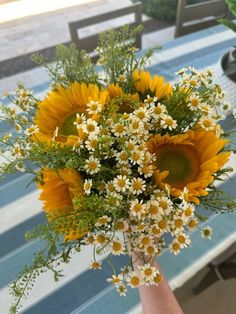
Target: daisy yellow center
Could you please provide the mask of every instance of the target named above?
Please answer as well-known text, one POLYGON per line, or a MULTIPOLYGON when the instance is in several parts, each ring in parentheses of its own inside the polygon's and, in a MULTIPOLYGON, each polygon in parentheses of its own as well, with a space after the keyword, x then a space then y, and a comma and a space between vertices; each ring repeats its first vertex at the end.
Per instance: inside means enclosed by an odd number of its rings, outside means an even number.
POLYGON ((97 163, 94 161, 90 161, 88 165, 89 169, 91 170, 95 170, 97 167, 97 163))
POLYGON ((142 183, 140 181, 136 180, 133 184, 133 188, 136 190, 138 190, 142 188, 142 183))
POLYGON ((132 123, 132 128, 134 129, 138 129, 139 127, 139 123, 140 122, 136 121, 132 123))
POLYGON ((147 268, 146 270, 145 268, 144 274, 147 276, 151 276, 153 272, 151 268, 147 268))
POLYGON ((119 277, 113 277, 112 280, 113 285, 114 284, 118 284, 120 281, 119 277))
POLYGON ((209 236, 211 234, 210 230, 206 229, 204 231, 204 235, 207 236, 209 236))
POLYGON ((121 244, 118 242, 113 242, 113 246, 112 246, 114 251, 118 251, 117 252, 121 250, 121 244))
POLYGON ((93 262, 92 267, 94 269, 99 269, 100 268, 100 264, 97 262, 93 262))
POLYGON ((203 122, 203 125, 206 127, 210 127, 212 124, 211 120, 207 119, 206 118, 203 122))
POLYGON ((117 182, 119 187, 121 188, 125 187, 126 183, 124 179, 119 179, 118 182, 117 182))
POLYGON ((155 227, 152 228, 153 235, 154 234, 156 235, 160 233, 160 229, 155 226, 155 227))
POLYGON ((135 204, 134 208, 133 209, 136 213, 140 212, 142 209, 142 205, 140 204, 135 204))
POLYGON ((155 114, 159 114, 158 115, 162 113, 163 110, 162 109, 160 106, 157 106, 154 110, 155 114))
POLYGON ((107 223, 107 219, 105 218, 99 218, 98 222, 101 224, 106 224, 107 223))
POLYGON ((123 230, 125 227, 124 223, 122 222, 117 222, 116 224, 116 228, 119 230, 123 230))
POLYGON ((94 237, 93 236, 89 236, 87 239, 88 243, 93 244, 94 242, 94 237))
POLYGON ((85 190, 89 190, 91 188, 91 184, 88 182, 87 181, 84 185, 85 190))
POLYGON ((97 238, 97 242, 101 244, 105 242, 106 240, 105 236, 101 235, 98 235, 97 238))
POLYGON ((199 170, 200 166, 199 159, 195 150, 191 146, 183 145, 178 145, 162 144, 158 149, 156 154, 157 158, 157 166, 159 170, 164 171, 166 170, 169 171, 168 177, 166 178, 166 182, 172 186, 179 188, 183 188, 187 184, 196 180, 199 170))
POLYGON ((179 235, 178 238, 179 243, 184 244, 185 242, 185 237, 181 235, 179 235))
POLYGON ((174 251, 178 251, 180 249, 180 245, 176 242, 175 242, 172 247, 174 251))
POLYGON ((92 124, 88 124, 87 127, 87 131, 90 132, 94 132, 95 130, 95 126, 92 124))
POLYGON ((98 143, 98 140, 96 139, 92 139, 89 144, 91 144, 89 145, 93 148, 97 148, 96 147, 98 143))
POLYGON ((116 127, 116 129, 115 129, 117 133, 122 133, 124 130, 124 126, 120 124, 119 123, 116 127))
POLYGON ((165 121, 167 126, 171 126, 175 123, 174 122, 172 119, 168 118, 167 117, 166 121, 165 121))
POLYGON ((160 200, 159 205, 162 209, 167 209, 168 205, 166 201, 161 201, 160 200))
POLYGON ((138 286, 140 282, 140 280, 137 276, 133 276, 132 278, 131 276, 130 283, 134 286, 138 286))
POLYGON ((150 245, 147 249, 147 253, 151 255, 152 254, 154 253, 154 248, 151 246, 150 245))
POLYGON ((197 224, 196 220, 191 220, 189 223, 189 227, 192 228, 194 228, 197 224))
POLYGON ((128 155, 124 152, 123 151, 120 155, 120 160, 124 161, 128 160, 128 155))
POLYGON ((189 206, 185 211, 185 215, 187 216, 191 216, 192 212, 192 210, 189 206))
POLYGON ((160 274, 157 274, 154 279, 154 282, 158 283, 161 282, 161 278, 162 279, 160 274))
POLYGON ((141 111, 137 113, 137 117, 140 119, 144 119, 145 117, 145 113, 141 111))
POLYGON ((161 229, 165 229, 167 226, 167 225, 166 221, 162 220, 158 223, 158 224, 161 229))
POLYGON ((192 99, 192 106, 194 107, 198 107, 199 103, 199 100, 197 98, 193 98, 195 99, 192 99))
POLYGON ((74 123, 76 120, 76 112, 74 112, 69 114, 64 118, 64 119, 61 124, 59 128, 59 134, 66 136, 73 135, 78 135, 77 129, 74 123))
POLYGON ((150 240, 148 237, 144 237, 142 240, 142 244, 145 245, 149 244, 150 240))
POLYGON ((177 228, 181 228, 183 225, 183 221, 181 219, 177 219, 176 221, 175 219, 175 227, 177 228))
POLYGON ((157 206, 153 205, 151 205, 150 208, 150 213, 153 214, 153 215, 158 213, 158 209, 157 206))
POLYGON ((198 83, 194 80, 190 80, 189 83, 191 86, 195 87, 197 84, 198 83))

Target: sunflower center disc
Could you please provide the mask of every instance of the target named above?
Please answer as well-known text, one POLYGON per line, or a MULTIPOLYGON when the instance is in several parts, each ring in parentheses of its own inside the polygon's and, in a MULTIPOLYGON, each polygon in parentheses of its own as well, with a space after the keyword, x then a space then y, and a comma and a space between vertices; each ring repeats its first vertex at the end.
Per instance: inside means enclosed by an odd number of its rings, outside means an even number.
POLYGON ((174 187, 182 189, 188 183, 195 181, 198 175, 200 169, 200 165, 199 160, 197 153, 191 146, 183 145, 178 145, 162 144, 158 149, 156 154, 157 158, 157 166, 160 171, 166 170, 170 173, 164 181, 174 187))

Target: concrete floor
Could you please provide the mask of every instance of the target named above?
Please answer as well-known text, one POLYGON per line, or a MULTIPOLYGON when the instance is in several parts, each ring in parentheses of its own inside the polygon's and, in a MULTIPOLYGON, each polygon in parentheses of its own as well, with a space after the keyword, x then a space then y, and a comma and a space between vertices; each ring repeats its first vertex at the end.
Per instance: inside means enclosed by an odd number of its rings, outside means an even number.
MULTIPOLYGON (((24 71, 16 74, 14 70, 15 59, 18 58, 17 67, 24 68, 24 63, 30 60, 31 53, 49 47, 62 43, 70 42, 68 26, 68 22, 76 20, 83 17, 96 15, 106 11, 117 9, 131 4, 131 0, 121 0, 117 1, 109 0, 71 0, 67 2, 59 0, 57 10, 41 13, 37 15, 36 9, 29 9, 31 15, 28 16, 15 18, 12 15, 12 20, 6 21, 0 20, 0 39, 1 43, 0 48, 0 97, 7 91, 15 89, 17 80, 23 82, 29 87, 32 87, 48 80, 48 76, 44 69, 36 68, 32 70, 24 71), (11 61, 6 63, 9 59, 11 61), (78 5, 75 5, 77 1, 78 5)), ((143 34, 142 41, 142 47, 147 48, 154 45, 161 45, 173 39, 174 37, 174 27, 169 27, 161 30, 157 30, 143 34)), ((27 0, 20 0, 5 5, 1 5, 1 11, 9 5, 17 6, 27 0)), ((158 26, 162 28, 166 26, 165 24, 158 22, 158 26)), ((87 32, 91 33, 92 27, 81 34, 82 36, 87 32)), ((147 20, 147 16, 143 16, 143 20, 147 20)), ((128 21, 133 17, 128 17, 128 21)), ((109 25, 112 26, 111 21, 109 25)))
POLYGON ((204 291, 197 295, 194 293, 194 289, 207 272, 206 267, 198 273, 190 280, 180 288, 175 290, 175 294, 177 299, 181 306, 185 314, 236 314, 236 279, 231 279, 224 281, 218 281, 214 284, 204 291))

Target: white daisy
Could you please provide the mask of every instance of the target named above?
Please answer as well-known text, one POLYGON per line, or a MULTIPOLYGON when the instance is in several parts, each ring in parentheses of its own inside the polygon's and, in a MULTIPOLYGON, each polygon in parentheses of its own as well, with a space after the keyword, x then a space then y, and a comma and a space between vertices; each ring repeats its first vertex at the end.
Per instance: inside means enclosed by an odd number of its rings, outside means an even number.
POLYGON ((30 127, 26 129, 24 133, 28 136, 32 135, 38 132, 39 130, 39 129, 37 125, 31 125, 30 127))
POLYGON ((170 253, 171 251, 174 255, 178 255, 180 253, 181 247, 180 243, 178 241, 174 240, 169 246, 169 247, 170 253))
POLYGON ((92 184, 92 180, 90 179, 85 179, 83 187, 84 187, 84 191, 86 195, 89 195, 91 191, 92 184))
POLYGON ((83 129, 84 133, 91 135, 93 134, 94 135, 99 134, 100 130, 99 126, 98 126, 97 122, 92 119, 88 119, 84 125, 83 123, 83 129))
POLYGON ((139 201, 138 199, 133 200, 135 201, 131 201, 130 208, 130 213, 132 216, 140 218, 142 215, 146 213, 146 206, 147 205, 143 204, 143 200, 139 201))
POLYGON ((213 233, 213 229, 209 226, 206 226, 202 228, 201 231, 201 236, 202 238, 206 238, 211 239, 213 233))
POLYGON ((113 132, 115 136, 120 137, 124 137, 127 131, 126 126, 120 123, 115 124, 112 128, 112 132, 113 132))
POLYGON ((96 227, 104 226, 108 224, 111 220, 111 217, 106 216, 108 215, 105 215, 101 216, 95 224, 96 227))
POLYGON ((179 243, 181 248, 183 248, 189 246, 191 244, 191 240, 190 239, 188 235, 187 237, 187 235, 183 233, 179 233, 176 237, 177 242, 179 243))
POLYGON ((98 139, 97 135, 93 135, 93 134, 89 136, 85 143, 85 147, 88 149, 86 150, 95 151, 96 147, 97 148, 99 140, 98 139))
POLYGON ((125 285, 118 285, 117 288, 117 290, 121 297, 122 296, 126 296, 127 292, 127 289, 125 285))
POLYGON ((145 191, 146 185, 144 180, 140 178, 133 178, 130 183, 130 190, 134 195, 138 195, 145 191))
POLYGON ((151 105, 152 105, 156 104, 154 103, 157 102, 157 97, 156 96, 152 97, 149 95, 147 95, 147 97, 144 101, 144 103, 151 105))
POLYGON ((102 266, 101 262, 99 262, 95 261, 91 263, 89 268, 95 270, 101 269, 102 267, 102 266))
POLYGON ((204 130, 209 131, 214 131, 215 127, 215 123, 213 119, 208 117, 204 117, 200 118, 200 119, 198 123, 199 123, 199 124, 204 130))
POLYGON ((162 128, 165 129, 173 130, 174 129, 177 127, 177 121, 172 118, 171 116, 167 115, 163 115, 161 119, 161 123, 160 123, 162 128))
POLYGON ((201 102, 198 94, 197 93, 193 93, 190 97, 190 102, 188 104, 188 108, 189 106, 190 110, 195 111, 199 110, 201 106, 201 102))
POLYGON ((142 164, 142 163, 144 159, 144 152, 140 150, 136 149, 137 150, 133 150, 131 153, 131 155, 129 159, 130 159, 131 163, 135 165, 136 164, 140 164, 138 165, 142 164))
POLYGON ((145 281, 147 282, 151 282, 153 281, 155 277, 159 272, 156 267, 150 265, 150 263, 148 263, 143 266, 139 267, 140 273, 145 281))
POLYGON ((153 219, 157 219, 161 218, 162 215, 164 215, 164 211, 162 207, 159 206, 159 202, 155 200, 150 200, 149 202, 148 200, 147 206, 147 210, 149 214, 149 217, 153 219))
POLYGON ((222 111, 225 113, 229 112, 232 106, 228 103, 226 102, 224 102, 221 107, 222 111))
POLYGON ((147 164, 143 164, 138 167, 138 172, 146 178, 148 178, 152 176, 154 172, 154 166, 152 164, 148 165, 147 164))
POLYGON ((153 112, 152 113, 154 118, 157 119, 161 118, 165 113, 166 115, 166 107, 160 103, 159 103, 153 108, 153 112))
POLYGON ((112 277, 107 279, 108 282, 114 284, 116 286, 121 284, 123 280, 123 276, 120 274, 116 275, 112 275, 112 277))
POLYGON ((84 114, 81 114, 77 113, 76 115, 76 119, 73 123, 77 128, 82 126, 82 125, 86 123, 86 118, 84 114))
POLYGON ((143 281, 141 276, 139 272, 137 270, 135 271, 130 272, 127 278, 126 279, 128 286, 130 286, 132 288, 136 288, 143 284, 143 281))
POLYGON ((90 100, 88 104, 87 105, 87 111, 89 114, 93 114, 98 113, 102 111, 102 104, 98 102, 100 101, 98 101, 90 100))
POLYGON ((113 240, 110 246, 111 250, 111 253, 114 255, 118 255, 125 254, 125 249, 124 242, 120 241, 118 238, 113 240))
POLYGON ((100 161, 96 158, 92 156, 91 155, 87 161, 86 159, 86 163, 84 167, 84 168, 87 173, 93 175, 91 174, 95 174, 98 173, 101 167, 100 161))
POLYGON ((135 110, 133 113, 138 119, 144 122, 147 122, 149 119, 148 112, 146 108, 144 107, 140 107, 140 108, 135 110))
POLYGON ((129 187, 129 179, 125 176, 118 175, 113 181, 114 186, 116 191, 119 192, 126 192, 126 191, 129 187))

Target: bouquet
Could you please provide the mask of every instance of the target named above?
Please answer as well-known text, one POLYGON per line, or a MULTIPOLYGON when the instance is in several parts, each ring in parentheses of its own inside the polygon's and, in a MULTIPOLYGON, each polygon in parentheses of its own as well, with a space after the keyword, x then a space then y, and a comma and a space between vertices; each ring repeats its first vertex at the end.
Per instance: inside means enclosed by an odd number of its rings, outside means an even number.
POLYGON ((235 198, 225 195, 215 183, 219 180, 224 180, 232 169, 226 165, 235 147, 230 138, 233 128, 225 133, 218 121, 225 119, 225 113, 230 107, 224 100, 224 93, 218 84, 214 84, 211 70, 199 72, 192 67, 178 71, 179 81, 173 86, 157 75, 153 76, 144 67, 153 52, 149 50, 139 58, 132 41, 139 30, 126 27, 119 31, 113 29, 101 34, 98 49, 99 63, 94 65, 85 51, 78 52, 73 45, 68 48, 59 45, 55 62, 49 65, 39 54, 33 57, 39 64, 44 65, 51 75, 52 81, 48 94, 42 99, 36 99, 32 92, 19 83, 17 91, 6 95, 12 104, 8 106, 1 105, 1 118, 12 124, 15 131, 2 137, 0 144, 1 152, 7 159, 0 167, 1 175, 18 171, 34 173, 34 180, 41 192, 40 196, 47 219, 46 223, 26 233, 26 240, 42 239, 46 246, 36 254, 32 265, 26 266, 11 287, 11 292, 16 299, 11 308, 11 314, 19 310, 22 298, 26 296, 36 278, 41 272, 52 271, 57 281, 61 274, 57 264, 68 263, 75 252, 79 252, 84 245, 93 247, 90 267, 96 270, 102 267, 100 256, 104 253, 108 261, 112 255, 128 255, 129 261, 120 271, 111 264, 110 282, 115 285, 120 295, 125 295, 129 286, 135 288, 141 285, 158 285, 162 278, 157 268, 153 266, 155 260, 166 248, 176 255, 191 244, 191 230, 198 227, 203 237, 211 238, 212 230, 209 226, 201 227, 200 221, 205 219, 198 211, 198 205, 202 204, 205 208, 222 212, 236 208, 235 198), (135 267, 136 258, 143 260, 140 266, 135 267))

